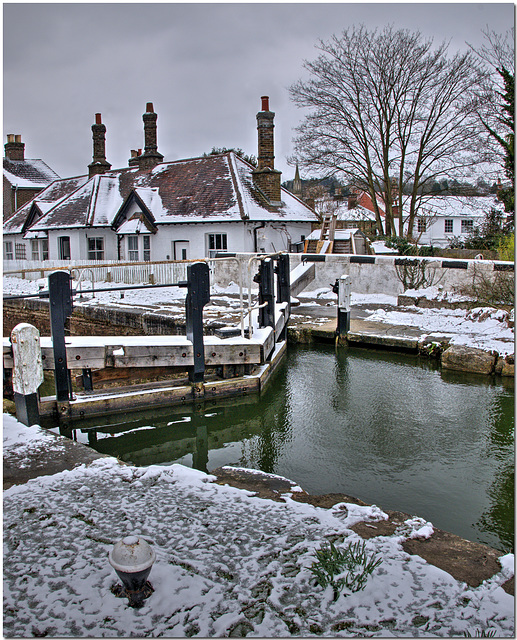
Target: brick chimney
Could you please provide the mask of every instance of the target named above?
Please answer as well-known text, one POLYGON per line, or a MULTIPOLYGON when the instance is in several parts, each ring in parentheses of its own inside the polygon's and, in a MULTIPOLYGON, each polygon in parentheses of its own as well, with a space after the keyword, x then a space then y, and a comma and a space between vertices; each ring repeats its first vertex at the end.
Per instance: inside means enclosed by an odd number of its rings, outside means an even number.
POLYGON ((275 114, 269 110, 269 97, 263 95, 262 99, 262 109, 257 115, 258 145, 258 168, 252 172, 254 183, 268 199, 271 204, 279 206, 281 203, 281 195, 280 180, 281 172, 274 169, 274 118, 275 114))
POLYGON ((159 163, 163 161, 164 156, 157 151, 157 114, 154 112, 153 103, 149 102, 146 106, 146 113, 143 114, 144 130, 144 153, 138 157, 140 169, 151 169, 159 163))
POLYGON ((357 206, 358 198, 358 194, 354 192, 349 192, 348 199, 348 204, 347 202, 348 209, 353 209, 357 206))
POLYGON ((93 161, 88 165, 89 173, 89 179, 95 175, 103 174, 111 169, 111 164, 106 160, 105 147, 105 141, 106 127, 102 122, 101 114, 97 113, 95 116, 95 124, 92 125, 93 147, 93 161))
POLYGON ((9 134, 7 136, 7 142, 4 146, 5 150, 5 157, 10 160, 15 161, 24 161, 24 153, 25 143, 21 142, 21 135, 9 134))
POLYGON ((137 166, 138 168, 140 161, 140 157, 142 153, 141 149, 137 150, 131 150, 131 156, 129 160, 128 164, 130 167, 137 166))

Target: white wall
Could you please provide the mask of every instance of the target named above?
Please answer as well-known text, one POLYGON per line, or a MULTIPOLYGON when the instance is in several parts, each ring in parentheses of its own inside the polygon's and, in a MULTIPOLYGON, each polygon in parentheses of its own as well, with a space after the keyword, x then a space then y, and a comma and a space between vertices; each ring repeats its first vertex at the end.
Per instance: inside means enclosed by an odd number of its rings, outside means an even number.
POLYGON ((465 240, 471 231, 462 231, 462 220, 468 220, 473 222, 473 227, 478 226, 483 219, 480 217, 467 216, 464 218, 453 216, 438 216, 427 221, 427 230, 420 235, 415 222, 415 229, 414 233, 417 238, 420 236, 419 244, 432 245, 436 247, 445 248, 449 246, 451 240, 455 237, 465 240), (451 221, 453 229, 452 232, 445 233, 445 220, 451 221))

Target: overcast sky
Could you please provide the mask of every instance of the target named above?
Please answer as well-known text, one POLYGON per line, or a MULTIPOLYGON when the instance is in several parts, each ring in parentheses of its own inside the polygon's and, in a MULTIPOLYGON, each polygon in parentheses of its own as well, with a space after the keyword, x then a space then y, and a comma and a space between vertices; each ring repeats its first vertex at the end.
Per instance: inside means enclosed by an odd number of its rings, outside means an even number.
POLYGON ((354 24, 381 28, 387 24, 420 32, 438 42, 450 39, 450 52, 466 49, 466 41, 476 46, 483 41, 482 30, 488 28, 502 34, 514 24, 514 3, 442 3, 372 4, 366 3, 148 4, 4 3, 4 144, 8 133, 21 134, 27 158, 41 158, 62 177, 85 174, 92 157, 92 125, 98 112, 107 128, 107 158, 114 168, 126 167, 131 150, 144 147, 142 117, 147 102, 153 102, 158 116, 158 149, 168 160, 195 157, 216 147, 239 147, 249 154, 257 155, 256 114, 261 108, 260 96, 270 95, 270 109, 275 112, 275 166, 282 171, 282 180, 292 179, 294 171, 285 160, 291 154, 294 128, 304 114, 290 102, 288 87, 304 75, 303 60, 317 57, 316 44, 354 24))

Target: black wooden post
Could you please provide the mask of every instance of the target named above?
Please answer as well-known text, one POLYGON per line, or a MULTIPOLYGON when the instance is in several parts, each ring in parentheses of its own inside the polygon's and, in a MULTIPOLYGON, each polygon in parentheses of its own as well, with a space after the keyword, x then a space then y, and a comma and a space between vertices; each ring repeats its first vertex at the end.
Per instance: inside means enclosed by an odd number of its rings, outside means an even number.
POLYGON ((275 305, 274 282, 274 275, 273 262, 269 257, 260 261, 259 271, 255 279, 259 285, 259 327, 266 327, 270 326, 275 329, 275 305))
POLYGON ((188 265, 187 270, 187 293, 185 305, 186 305, 186 332, 187 338, 193 343, 194 357, 194 364, 189 370, 189 379, 192 383, 204 381, 205 364, 203 332, 203 307, 210 301, 209 268, 205 262, 197 262, 188 265))
POLYGON ((290 263, 288 254, 280 254, 277 259, 277 264, 275 270, 277 277, 277 303, 287 303, 287 309, 285 315, 285 324, 279 336, 277 336, 277 342, 285 340, 287 335, 287 326, 290 315, 290 263))
POLYGON ((67 361, 65 339, 65 324, 72 311, 71 274, 65 271, 55 271, 49 275, 49 293, 50 321, 55 367, 56 400, 59 402, 64 401, 69 401, 72 397, 70 373, 67 367, 67 361))
POLYGON ((93 380, 92 373, 91 369, 87 368, 82 370, 82 375, 83 387, 85 391, 93 391, 93 380))
POLYGON ((290 303, 290 263, 288 254, 280 254, 277 259, 277 265, 275 269, 277 276, 277 302, 281 303, 285 302, 290 303))

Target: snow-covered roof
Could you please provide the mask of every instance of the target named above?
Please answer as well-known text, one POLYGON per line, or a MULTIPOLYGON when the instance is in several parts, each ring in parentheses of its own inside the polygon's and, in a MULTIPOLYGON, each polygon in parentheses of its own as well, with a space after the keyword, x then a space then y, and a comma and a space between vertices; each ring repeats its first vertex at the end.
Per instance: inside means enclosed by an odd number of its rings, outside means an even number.
POLYGON ((53 182, 45 189, 38 193, 36 198, 30 201, 21 207, 4 223, 3 230, 3 234, 8 234, 21 233, 35 207, 42 214, 46 214, 52 210, 55 206, 64 200, 74 192, 88 180, 87 176, 82 176, 66 179, 60 179, 53 182))
MULTIPOLYGON (((355 228, 356 229, 336 229, 334 233, 334 240, 349 240, 352 235, 356 235, 358 233, 363 234, 359 229, 355 228)), ((321 229, 314 229, 306 238, 306 240, 319 240, 321 233, 321 229)))
POLYGON ((387 247, 384 241, 371 241, 370 245, 375 254, 398 254, 398 250, 394 248, 387 247))
POLYGON ((53 171, 45 162, 39 159, 12 160, 8 158, 3 158, 3 174, 10 184, 19 188, 43 188, 59 178, 58 174, 53 171))
POLYGON ((132 218, 124 222, 117 230, 118 235, 136 234, 143 233, 151 233, 141 218, 137 217, 138 218, 132 218))
POLYGON ((420 214, 441 216, 440 217, 464 217, 482 218, 493 208, 503 212, 505 206, 494 196, 439 196, 431 198, 422 203, 420 214))
MULTIPOLYGON (((225 154, 161 163, 149 171, 136 168, 113 170, 89 179, 85 176, 78 182, 70 185, 67 180, 59 181, 67 192, 65 197, 53 197, 44 191, 37 197, 53 206, 48 206, 43 216, 34 223, 34 230, 47 230, 55 228, 80 228, 88 226, 111 226, 131 194, 141 201, 140 206, 146 209, 152 222, 157 225, 163 224, 201 222, 262 221, 312 222, 316 219, 311 209, 287 190, 281 189, 282 206, 273 206, 254 184, 252 174, 254 168, 231 151, 225 154)), ((29 210, 18 216, 25 222, 29 210)), ((8 229, 11 233, 17 232, 12 224, 8 229)))
POLYGON ((375 221, 375 213, 364 206, 358 204, 349 210, 347 202, 341 202, 336 211, 337 219, 341 221, 375 221))

